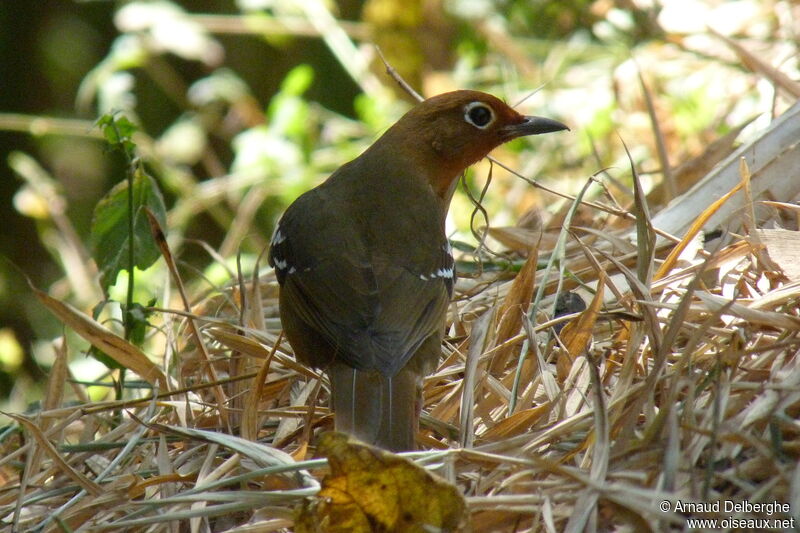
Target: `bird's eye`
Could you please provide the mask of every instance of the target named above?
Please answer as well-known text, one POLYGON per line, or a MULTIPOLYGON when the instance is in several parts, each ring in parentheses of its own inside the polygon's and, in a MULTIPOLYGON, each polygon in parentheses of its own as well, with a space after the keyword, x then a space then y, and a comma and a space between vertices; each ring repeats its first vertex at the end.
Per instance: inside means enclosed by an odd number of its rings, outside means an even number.
POLYGON ((480 129, 484 129, 490 125, 494 120, 494 112, 489 106, 481 102, 472 102, 465 107, 465 113, 464 117, 467 122, 480 129))

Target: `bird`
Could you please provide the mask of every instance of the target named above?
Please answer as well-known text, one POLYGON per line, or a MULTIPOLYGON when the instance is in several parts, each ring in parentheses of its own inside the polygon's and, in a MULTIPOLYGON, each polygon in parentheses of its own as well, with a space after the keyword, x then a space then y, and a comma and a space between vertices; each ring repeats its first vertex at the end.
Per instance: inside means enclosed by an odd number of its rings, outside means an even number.
POLYGON ((518 137, 568 130, 565 124, 549 118, 522 115, 493 95, 473 90, 458 90, 433 96, 411 108, 360 155, 336 170, 323 183, 299 196, 286 210, 274 229, 268 257, 279 284, 279 311, 283 332, 299 362, 325 372, 329 378, 335 430, 347 433, 364 442, 392 451, 414 450, 422 405, 422 380, 435 369, 441 355, 446 316, 456 278, 455 263, 445 229, 446 217, 459 175, 498 146, 518 137))

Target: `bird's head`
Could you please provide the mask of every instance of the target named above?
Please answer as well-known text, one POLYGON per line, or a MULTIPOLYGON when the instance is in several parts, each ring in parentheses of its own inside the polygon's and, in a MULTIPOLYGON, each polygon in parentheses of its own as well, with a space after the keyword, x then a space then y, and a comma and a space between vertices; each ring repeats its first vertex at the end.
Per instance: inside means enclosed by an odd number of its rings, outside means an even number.
POLYGON ((403 154, 424 169, 437 193, 444 197, 452 190, 451 184, 467 167, 483 158, 496 147, 517 137, 567 130, 567 126, 553 119, 522 115, 494 96, 477 91, 459 90, 438 95, 420 103, 405 114, 384 136, 383 143, 389 145, 396 154, 403 154))

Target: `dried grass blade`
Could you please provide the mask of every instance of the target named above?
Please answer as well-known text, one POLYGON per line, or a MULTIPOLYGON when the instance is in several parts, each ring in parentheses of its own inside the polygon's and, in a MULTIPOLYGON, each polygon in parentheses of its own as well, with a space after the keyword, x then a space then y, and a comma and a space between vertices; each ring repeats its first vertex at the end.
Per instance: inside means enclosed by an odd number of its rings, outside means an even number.
MULTIPOLYGON (((68 376, 68 368, 67 364, 68 360, 67 343, 65 337, 62 337, 54 343, 55 361, 50 369, 47 384, 45 397, 42 405, 43 411, 46 411, 58 408, 61 404, 65 386, 68 376)), ((47 419, 43 419, 40 423, 43 431, 47 431, 51 421, 47 419)))
POLYGON ((460 410, 459 441, 463 448, 472 448, 474 440, 474 424, 475 394, 481 380, 477 380, 478 364, 481 355, 484 351, 487 334, 494 313, 491 308, 474 322, 470 334, 470 343, 465 365, 465 372, 462 384, 462 394, 460 410))
POLYGON ((745 157, 741 157, 739 161, 739 170, 743 187, 743 191, 745 199, 744 206, 744 210, 743 227, 746 234, 756 239, 758 237, 753 235, 756 229, 756 218, 754 208, 753 197, 751 183, 751 173, 745 157))
POLYGON ((800 509, 800 462, 798 462, 795 467, 792 473, 790 482, 788 503, 789 503, 791 509, 800 509))
MULTIPOLYGON (((46 439, 46 434, 54 422, 53 418, 41 416, 42 411, 46 412, 57 408, 61 404, 64 388, 68 373, 67 363, 68 357, 66 338, 62 337, 54 343, 55 360, 48 377, 45 397, 42 406, 42 410, 37 415, 35 423, 42 433, 42 437, 46 439)), ((21 476, 19 492, 13 518, 14 529, 18 529, 18 524, 29 482, 32 477, 40 471, 42 465, 41 456, 44 451, 42 447, 37 445, 38 440, 34 439, 27 455, 24 469, 21 476)))
MULTIPOLYGON (((499 324, 495 340, 495 345, 501 344, 520 331, 523 322, 527 317, 527 313, 533 294, 538 258, 538 248, 532 247, 529 251, 527 260, 515 278, 506 297, 498 310, 499 324)), ((512 353, 514 346, 507 346, 497 350, 490 363, 490 371, 493 375, 497 376, 503 373, 508 360, 512 353)))
POLYGON ((579 314, 577 318, 565 325, 559 336, 566 350, 562 351, 557 361, 558 378, 563 382, 566 378, 573 363, 578 356, 586 352, 588 346, 593 336, 593 330, 603 304, 604 289, 606 281, 606 276, 604 270, 598 270, 597 290, 589 306, 579 314))
POLYGON ((634 188, 634 198, 637 238, 637 275, 642 284, 649 289, 651 285, 655 250, 656 236, 654 231, 646 198, 640 182, 639 176, 630 153, 626 144, 622 141, 627 156, 630 163, 631 172, 634 188))
POLYGON ((121 365, 133 371, 149 383, 160 388, 166 388, 167 379, 161 369, 156 365, 137 347, 111 331, 87 315, 68 304, 51 297, 46 293, 30 285, 37 299, 63 322, 91 344, 108 355, 121 365))
POLYGON ((246 300, 248 307, 245 313, 245 322, 242 326, 246 325, 261 332, 267 328, 264 320, 264 309, 262 297, 261 282, 261 278, 259 274, 261 261, 268 248, 265 247, 258 256, 254 267, 252 280, 250 284, 250 295, 246 300))
POLYGON ((701 264, 699 269, 687 287, 676 310, 672 315, 663 335, 662 351, 665 352, 660 356, 665 358, 678 338, 681 329, 683 328, 686 318, 691 306, 693 296, 697 288, 701 286, 703 275, 714 258, 710 258, 701 264))
POLYGON ((274 466, 289 467, 288 470, 297 470, 297 482, 304 487, 319 487, 318 483, 307 471, 296 468, 298 463, 287 453, 272 447, 250 441, 231 435, 216 432, 156 423, 147 426, 159 431, 175 434, 185 438, 195 439, 220 445, 251 459, 260 466, 265 467, 274 466))
MULTIPOLYGON (((321 380, 311 380, 305 383, 296 383, 289 390, 289 404, 285 409, 290 412, 295 410, 298 416, 282 416, 273 410, 269 410, 270 416, 274 412, 280 420, 274 434, 272 443, 275 448, 281 448, 285 445, 286 441, 302 427, 302 432, 309 431, 309 436, 314 424, 314 417, 316 401, 321 384, 321 380)), ((291 454, 296 459, 305 457, 305 451, 296 451, 291 454)))
MULTIPOLYGON (((759 115, 754 115, 734 127, 724 135, 711 142, 702 152, 691 159, 680 164, 673 170, 678 193, 683 194, 705 176, 711 172, 716 165, 732 154, 735 148, 734 143, 744 128, 753 122, 759 115)), ((661 205, 665 203, 663 187, 657 185, 648 195, 648 200, 651 205, 661 205)))
POLYGON ((64 473, 88 492, 95 496, 101 495, 103 491, 101 487, 70 466, 61 456, 59 452, 50 442, 35 423, 26 417, 17 414, 4 412, 3 414, 13 419, 25 427, 36 440, 39 445, 51 459, 64 473))
POLYGON ((735 186, 730 191, 714 202, 697 217, 683 238, 672 250, 656 273, 653 278, 655 280, 661 279, 672 270, 678 258, 685 248, 689 245, 711 216, 715 213, 736 193, 743 187, 743 182, 740 182, 735 186))
POLYGON ((800 84, 792 79, 781 71, 773 67, 769 64, 750 52, 735 41, 716 31, 712 28, 709 28, 709 32, 721 40, 736 53, 744 65, 754 72, 760 74, 795 98, 800 98, 800 84))
POLYGON ((742 157, 739 162, 739 168, 742 184, 743 182, 743 192, 745 200, 744 205, 744 210, 743 227, 746 234, 752 247, 752 253, 758 258, 761 268, 776 271, 781 269, 764 250, 764 245, 757 227, 757 221, 751 183, 752 176, 746 158, 742 157))
MULTIPOLYGON (((656 385, 656 380, 661 369, 665 365, 667 357, 671 352, 681 330, 684 326, 687 314, 690 309, 693 297, 697 289, 701 285, 703 275, 709 264, 713 263, 713 258, 709 258, 702 265, 687 287, 675 311, 672 315, 664 333, 662 342, 659 351, 654 358, 653 369, 646 382, 647 389, 652 390, 656 385)), ((672 411, 675 404, 669 401, 665 401, 655 420, 645 429, 642 444, 649 443, 659 438, 664 424, 672 411)), ((665 398, 670 401, 677 392, 677 380, 673 380, 665 398)), ((679 362, 679 369, 689 363, 690 354, 679 362)))
POLYGON ((248 395, 248 399, 244 405, 241 423, 241 435, 244 439, 255 441, 257 437, 259 425, 259 420, 258 409, 259 403, 273 357, 279 346, 282 339, 282 332, 274 345, 268 356, 264 361, 252 382, 248 395))
POLYGON ((488 429, 481 437, 482 440, 492 441, 520 435, 526 431, 539 420, 550 412, 552 408, 551 402, 547 401, 535 407, 519 411, 508 417, 501 420, 495 425, 488 429))
MULTIPOLYGON (((653 302, 649 289, 638 278, 634 273, 618 260, 610 255, 601 250, 596 250, 609 261, 614 264, 619 271, 624 275, 632 291, 638 299, 643 301, 649 304, 653 302)), ((647 331, 651 346, 653 351, 657 353, 662 341, 662 332, 653 305, 641 305, 641 312, 645 323, 647 327, 647 331)))
POLYGON ((599 373, 598 360, 593 357, 587 357, 591 384, 593 395, 593 409, 595 424, 593 432, 595 437, 592 455, 592 464, 590 472, 591 479, 597 483, 602 483, 605 479, 607 474, 610 455, 610 435, 607 403, 599 373))
POLYGON ((153 529, 140 529, 135 527, 156 524, 160 524, 171 521, 182 521, 200 517, 221 516, 231 516, 246 511, 250 511, 258 505, 250 500, 242 502, 238 502, 209 506, 202 509, 193 509, 169 512, 147 517, 131 519, 125 519, 113 522, 92 525, 92 531, 159 531, 159 528, 153 529))
POLYGON ((544 236, 541 230, 533 230, 525 228, 515 227, 489 227, 487 228, 479 228, 479 232, 486 230, 488 235, 496 240, 501 244, 512 250, 524 253, 541 241, 544 236))
MULTIPOLYGON (((219 342, 229 348, 259 359, 267 359, 270 355, 271 351, 264 347, 265 346, 253 339, 232 331, 229 326, 225 326, 230 329, 216 328, 210 328, 205 331, 219 342)), ((321 375, 315 372, 311 369, 295 361, 281 352, 276 350, 274 357, 280 364, 302 375, 315 379, 321 379, 321 375)), ((277 340, 272 346, 279 346, 277 340)))
MULTIPOLYGON (((535 321, 549 276, 553 270, 557 261, 559 265, 559 278, 556 293, 560 292, 565 266, 565 256, 566 240, 570 230, 570 225, 582 200, 591 184, 595 182, 593 177, 587 180, 571 205, 563 222, 563 226, 554 249, 551 254, 542 276, 533 304, 529 309, 528 316, 529 321, 535 321)), ((514 412, 518 398, 521 374, 526 351, 523 347, 518 358, 511 394, 509 413, 514 412)), ((530 338, 528 343, 535 343, 535 339, 530 338)))
MULTIPOLYGON (((664 189, 666 197, 666 201, 670 201, 677 196, 677 188, 670 164, 663 133, 656 112, 651 93, 646 84, 641 71, 637 65, 637 73, 648 113, 651 123, 656 144, 659 161, 661 166, 664 189)), ((635 193, 635 199, 642 192, 637 182, 635 193)), ((638 183, 638 178, 634 173, 634 178, 638 183)))
POLYGON ((796 205, 791 203, 785 202, 776 201, 768 200, 763 200, 759 203, 769 206, 784 209, 795 213, 800 215, 800 205, 796 205))
MULTIPOLYGON (((144 208, 149 221, 153 237, 167 263, 170 274, 178 290, 186 312, 191 312, 191 306, 184 286, 177 269, 175 261, 159 222, 149 208, 144 208)), ((213 383, 218 383, 219 380, 202 337, 196 324, 192 317, 186 317, 189 328, 200 352, 209 380, 213 383)), ((230 426, 230 422, 225 394, 220 385, 212 386, 212 391, 218 404, 218 410, 220 418, 225 426, 230 426)))
POLYGON ((728 312, 752 324, 758 324, 762 326, 784 328, 791 331, 795 331, 800 330, 800 318, 795 317, 787 314, 769 311, 758 310, 731 301, 723 297, 699 290, 696 294, 709 311, 715 311, 729 304, 728 312))

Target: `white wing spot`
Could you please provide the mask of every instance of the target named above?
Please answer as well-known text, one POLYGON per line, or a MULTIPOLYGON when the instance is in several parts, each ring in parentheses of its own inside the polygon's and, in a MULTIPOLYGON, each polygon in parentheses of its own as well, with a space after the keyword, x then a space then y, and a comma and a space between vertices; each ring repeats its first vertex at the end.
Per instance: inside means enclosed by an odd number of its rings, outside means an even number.
POLYGON ((451 266, 451 268, 441 268, 427 276, 423 274, 419 274, 419 278, 425 281, 436 279, 436 278, 451 279, 454 277, 454 270, 451 266))
POLYGON ((283 270, 287 269, 288 265, 287 261, 282 259, 274 258, 274 262, 275 266, 278 270, 283 270))
POLYGON ((280 230, 280 227, 277 227, 274 235, 272 240, 272 244, 273 246, 278 245, 285 241, 285 237, 280 230))
POLYGON ((453 276, 453 271, 452 267, 447 269, 440 269, 436 271, 435 276, 443 278, 451 279, 453 276))

